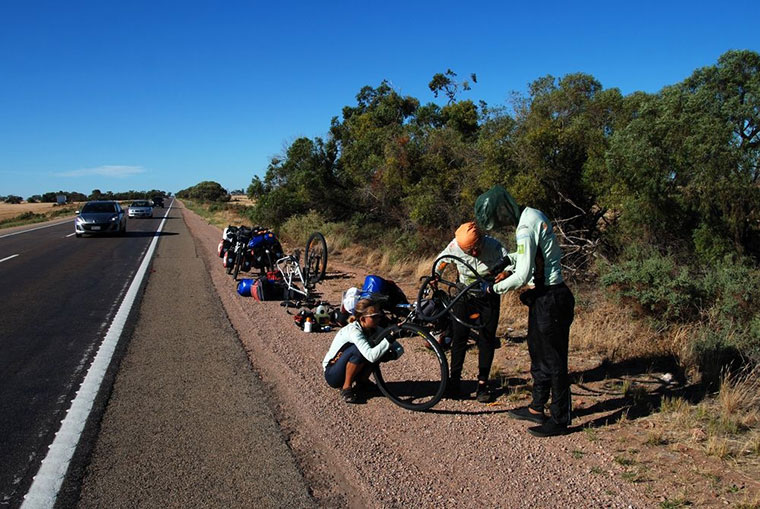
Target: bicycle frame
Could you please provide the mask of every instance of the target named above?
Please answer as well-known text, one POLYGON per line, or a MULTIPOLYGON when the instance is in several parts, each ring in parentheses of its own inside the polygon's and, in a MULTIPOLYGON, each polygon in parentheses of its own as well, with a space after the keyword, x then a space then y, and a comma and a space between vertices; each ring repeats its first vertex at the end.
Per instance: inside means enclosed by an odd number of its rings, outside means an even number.
POLYGON ((294 292, 300 295, 305 299, 310 299, 310 294, 309 289, 306 283, 304 276, 297 258, 291 255, 276 260, 276 265, 278 270, 282 276, 287 288, 289 292, 294 292))

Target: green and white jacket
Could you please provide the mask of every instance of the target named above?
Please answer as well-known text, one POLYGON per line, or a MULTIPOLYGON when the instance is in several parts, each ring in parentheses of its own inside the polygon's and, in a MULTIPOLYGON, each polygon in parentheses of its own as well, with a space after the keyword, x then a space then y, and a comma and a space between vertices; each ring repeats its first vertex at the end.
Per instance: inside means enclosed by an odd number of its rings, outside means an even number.
MULTIPOLYGON (((459 246, 455 238, 447 246, 437 257, 437 259, 445 255, 452 255, 460 258, 472 267, 479 275, 484 276, 488 274, 488 269, 496 264, 509 254, 499 241, 492 237, 484 235, 481 251, 477 257, 465 253, 459 246)), ((448 261, 444 260, 438 264, 435 269, 436 274, 440 275, 445 267, 449 263, 455 263, 459 273, 459 282, 463 284, 468 285, 477 279, 475 275, 461 263, 450 259, 448 261)))
POLYGON ((527 207, 521 213, 516 231, 516 236, 517 251, 508 255, 514 263, 513 275, 494 285, 493 290, 497 293, 502 294, 529 284, 533 284, 533 277, 535 265, 536 252, 540 249, 544 259, 544 284, 549 285, 559 284, 563 281, 560 264, 562 253, 551 223, 541 211, 527 207))

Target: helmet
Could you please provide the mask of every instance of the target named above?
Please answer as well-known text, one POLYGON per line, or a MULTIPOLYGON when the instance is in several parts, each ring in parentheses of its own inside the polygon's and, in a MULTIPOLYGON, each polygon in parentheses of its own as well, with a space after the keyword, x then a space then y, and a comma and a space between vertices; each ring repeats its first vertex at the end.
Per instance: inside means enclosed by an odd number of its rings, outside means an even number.
POLYGON ((356 304, 359 299, 359 289, 355 287, 351 287, 343 294, 342 301, 342 306, 347 313, 353 314, 356 304))

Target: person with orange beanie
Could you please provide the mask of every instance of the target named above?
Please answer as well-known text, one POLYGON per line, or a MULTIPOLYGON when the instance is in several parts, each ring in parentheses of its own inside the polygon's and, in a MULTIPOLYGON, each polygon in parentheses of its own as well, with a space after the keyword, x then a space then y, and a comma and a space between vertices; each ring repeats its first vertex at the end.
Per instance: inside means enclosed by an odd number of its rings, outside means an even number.
MULTIPOLYGON (((498 341, 495 335, 499 317, 500 297, 493 292, 483 293, 474 291, 455 304, 452 312, 464 322, 471 321, 469 317, 479 315, 483 328, 479 329, 478 346, 478 382, 476 398, 479 402, 487 403, 493 401, 494 395, 488 385, 490 371, 498 341)), ((458 282, 466 286, 472 283, 480 276, 488 275, 491 268, 508 255, 507 250, 494 238, 483 234, 476 222, 468 222, 463 224, 456 230, 455 237, 439 255, 437 259, 445 255, 455 256, 465 262, 453 261, 458 271, 458 282), (465 263, 478 273, 474 275, 465 263)), ((447 388, 450 398, 461 398, 461 377, 470 329, 453 319, 452 323, 451 366, 447 388)), ((445 259, 435 267, 435 271, 440 277, 448 263, 445 259)), ((507 274, 501 273, 496 279, 504 278, 507 274)))

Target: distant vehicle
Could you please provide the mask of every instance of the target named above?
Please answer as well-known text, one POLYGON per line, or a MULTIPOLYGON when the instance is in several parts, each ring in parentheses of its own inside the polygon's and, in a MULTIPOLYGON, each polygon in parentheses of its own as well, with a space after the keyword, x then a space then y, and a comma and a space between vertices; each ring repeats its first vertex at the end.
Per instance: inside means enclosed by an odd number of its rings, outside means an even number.
POLYGON ((153 206, 155 207, 159 207, 163 208, 164 206, 164 202, 163 197, 159 196, 155 196, 152 198, 153 206))
POLYGON ((80 211, 77 211, 77 215, 75 219, 75 233, 76 237, 80 237, 84 234, 94 234, 111 233, 124 234, 126 231, 127 216, 123 208, 115 201, 90 201, 85 204, 80 211))
POLYGON ((153 215, 153 209, 152 202, 148 200, 138 200, 132 202, 128 208, 128 214, 129 218, 146 217, 151 218, 153 215))

